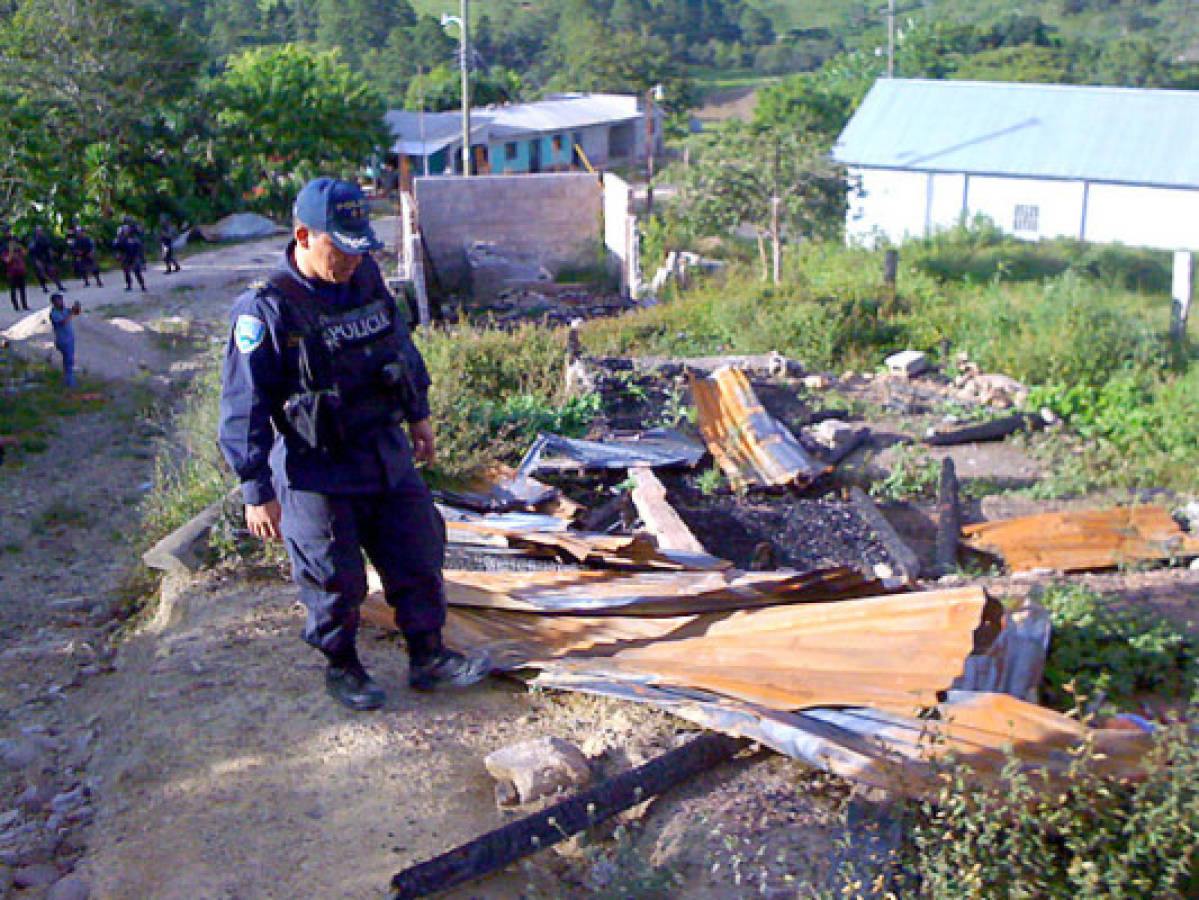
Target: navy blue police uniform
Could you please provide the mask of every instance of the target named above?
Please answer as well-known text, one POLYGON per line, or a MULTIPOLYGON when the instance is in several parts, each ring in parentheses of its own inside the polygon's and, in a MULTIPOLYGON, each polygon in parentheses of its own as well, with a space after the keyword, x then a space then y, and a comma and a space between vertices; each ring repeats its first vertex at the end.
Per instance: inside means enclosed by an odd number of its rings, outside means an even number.
POLYGON ((362 550, 379 573, 386 599, 410 647, 437 649, 446 609, 441 571, 445 544, 444 524, 418 471, 403 423, 429 418, 427 370, 374 260, 365 255, 350 281, 342 285, 304 277, 295 266, 293 240, 279 269, 238 297, 232 310, 232 329, 224 360, 219 439, 224 455, 240 478, 244 503, 258 507, 277 497, 281 506, 281 530, 308 616, 302 637, 334 661, 353 656, 361 604, 368 590, 362 550))

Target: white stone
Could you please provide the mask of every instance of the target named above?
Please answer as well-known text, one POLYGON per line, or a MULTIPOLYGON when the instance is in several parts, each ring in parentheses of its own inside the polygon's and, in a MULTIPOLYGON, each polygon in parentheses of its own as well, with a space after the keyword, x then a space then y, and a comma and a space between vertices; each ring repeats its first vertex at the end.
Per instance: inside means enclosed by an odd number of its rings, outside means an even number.
POLYGON ((814 441, 831 450, 836 450, 850 442, 856 437, 857 429, 838 419, 826 419, 808 429, 808 434, 814 441))
MULTIPOLYGON (((570 787, 583 785, 590 781, 591 773, 587 759, 575 745, 556 737, 545 737, 498 749, 484 758, 484 764, 490 774, 500 782, 510 784, 515 788, 515 797, 521 803, 528 803, 556 793, 570 787)), ((511 793, 505 789, 497 792, 497 799, 510 802, 511 793)))
POLYGON ((885 362, 890 372, 908 377, 912 377, 928 369, 930 365, 927 354, 922 351, 910 350, 905 350, 887 357, 885 362))

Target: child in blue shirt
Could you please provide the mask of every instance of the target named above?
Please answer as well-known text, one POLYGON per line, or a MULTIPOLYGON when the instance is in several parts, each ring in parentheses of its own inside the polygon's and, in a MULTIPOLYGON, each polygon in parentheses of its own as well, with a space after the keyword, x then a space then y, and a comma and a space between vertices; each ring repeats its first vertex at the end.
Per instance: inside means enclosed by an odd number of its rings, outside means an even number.
POLYGON ((77 300, 69 309, 65 305, 63 294, 55 292, 51 297, 50 321, 53 327, 55 348, 61 353, 65 387, 75 386, 74 365, 74 333, 71 319, 81 313, 81 305, 77 300))

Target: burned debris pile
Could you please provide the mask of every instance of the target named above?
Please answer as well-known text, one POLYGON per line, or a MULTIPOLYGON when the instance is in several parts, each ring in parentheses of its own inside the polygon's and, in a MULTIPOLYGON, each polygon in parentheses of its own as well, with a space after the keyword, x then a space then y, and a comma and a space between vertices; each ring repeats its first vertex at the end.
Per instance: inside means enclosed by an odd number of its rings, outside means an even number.
MULTIPOLYGON (((1135 774, 1149 735, 1134 731, 1093 729, 1034 703, 1049 641, 1048 617, 1036 603, 1008 612, 979 586, 921 589, 921 562, 862 491, 838 477, 838 461, 851 457, 872 430, 803 408, 801 385, 814 383, 783 357, 606 363, 574 354, 568 365, 574 387, 598 392, 604 410, 586 440, 541 434, 518 468, 471 494, 441 493, 452 548, 467 547, 487 564, 446 572, 451 636, 459 643, 489 646, 501 669, 529 677, 535 685, 652 704, 712 730, 750 739, 828 771, 907 794, 926 792, 933 762, 951 752, 992 777, 1002 769, 1008 746, 1030 766, 1052 774, 1062 766, 1063 750, 1093 741, 1113 773, 1135 774), (791 396, 791 405, 764 404, 761 396, 791 396)), ((1043 553, 1076 532, 1068 517, 1005 531, 1001 522, 953 529, 949 554, 967 546, 1000 553, 1019 568, 1019 535, 1039 534, 1043 553)), ((1198 554, 1194 538, 1164 533, 1160 513, 1114 511, 1102 517, 1121 553, 1198 554), (1129 521, 1143 525, 1136 542, 1124 539, 1129 521)), ((366 614, 383 626, 391 624, 387 608, 372 600, 366 614)), ((1086 565, 1112 565, 1115 557, 1090 555, 1086 565)))

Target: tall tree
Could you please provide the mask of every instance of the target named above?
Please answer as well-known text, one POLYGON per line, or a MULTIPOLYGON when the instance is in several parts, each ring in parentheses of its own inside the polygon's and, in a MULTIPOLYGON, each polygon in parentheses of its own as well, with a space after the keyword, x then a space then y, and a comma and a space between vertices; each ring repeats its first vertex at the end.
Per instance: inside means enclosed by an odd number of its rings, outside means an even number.
POLYGON ((278 213, 284 212, 298 185, 318 173, 356 176, 370 155, 386 145, 388 134, 383 120, 385 105, 372 86, 347 66, 337 51, 319 51, 303 45, 290 44, 247 51, 230 59, 227 68, 214 85, 213 100, 219 107, 220 140, 228 153, 235 183, 261 208, 278 213))

